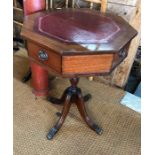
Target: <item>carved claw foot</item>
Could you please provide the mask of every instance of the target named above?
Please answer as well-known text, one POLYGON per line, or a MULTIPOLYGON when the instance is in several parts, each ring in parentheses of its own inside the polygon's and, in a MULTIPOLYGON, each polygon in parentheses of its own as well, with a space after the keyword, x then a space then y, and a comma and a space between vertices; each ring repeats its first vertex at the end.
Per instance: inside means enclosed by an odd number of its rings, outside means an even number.
POLYGON ((47 139, 50 140, 54 138, 52 137, 54 137, 58 130, 56 128, 52 128, 47 135, 47 139))
POLYGON ((103 133, 103 129, 98 126, 99 125, 94 124, 93 127, 95 131, 98 135, 101 135, 103 133))

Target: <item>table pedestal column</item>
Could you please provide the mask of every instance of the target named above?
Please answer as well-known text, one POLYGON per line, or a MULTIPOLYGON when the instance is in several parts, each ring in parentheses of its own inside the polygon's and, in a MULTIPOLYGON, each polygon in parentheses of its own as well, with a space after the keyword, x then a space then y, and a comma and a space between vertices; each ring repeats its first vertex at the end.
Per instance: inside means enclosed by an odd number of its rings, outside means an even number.
POLYGON ((48 93, 48 74, 47 70, 42 67, 36 63, 32 61, 30 61, 30 63, 32 74, 32 78, 33 92, 35 95, 36 96, 46 96, 48 93))

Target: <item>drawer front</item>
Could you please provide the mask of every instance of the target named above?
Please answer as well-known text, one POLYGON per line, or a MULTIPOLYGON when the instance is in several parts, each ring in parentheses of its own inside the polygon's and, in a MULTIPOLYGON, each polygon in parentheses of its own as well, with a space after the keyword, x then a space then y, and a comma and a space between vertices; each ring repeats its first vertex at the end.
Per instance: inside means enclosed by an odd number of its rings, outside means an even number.
POLYGON ((104 54, 102 55, 91 55, 73 56, 63 56, 62 65, 63 63, 62 72, 65 74, 70 74, 74 73, 78 74, 91 73, 96 73, 109 72, 109 71, 111 68, 113 57, 113 55, 109 54, 104 54))
POLYGON ((61 56, 54 52, 50 50, 48 50, 44 48, 43 48, 40 46, 29 41, 28 40, 27 46, 28 44, 28 53, 29 57, 35 59, 35 61, 39 61, 38 62, 43 64, 55 71, 59 73, 61 73, 61 56))

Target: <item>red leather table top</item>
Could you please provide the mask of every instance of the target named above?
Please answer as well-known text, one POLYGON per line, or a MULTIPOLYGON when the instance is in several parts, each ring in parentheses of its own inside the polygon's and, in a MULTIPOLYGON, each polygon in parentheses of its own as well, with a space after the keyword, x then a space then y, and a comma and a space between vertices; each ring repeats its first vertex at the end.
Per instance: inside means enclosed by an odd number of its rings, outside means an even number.
POLYGON ((110 18, 102 15, 93 11, 90 11, 86 10, 82 11, 70 9, 66 10, 58 11, 50 12, 50 13, 43 15, 37 18, 35 22, 35 30, 42 34, 54 39, 57 39, 63 42, 70 43, 105 43, 107 42, 115 36, 120 30, 119 26, 110 18))

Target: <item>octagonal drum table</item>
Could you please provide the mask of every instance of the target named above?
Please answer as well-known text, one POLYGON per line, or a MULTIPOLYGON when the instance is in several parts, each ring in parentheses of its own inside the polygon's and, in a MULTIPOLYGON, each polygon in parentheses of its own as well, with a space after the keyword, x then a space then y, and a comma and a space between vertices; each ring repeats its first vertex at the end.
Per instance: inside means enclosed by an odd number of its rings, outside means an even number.
POLYGON ((44 95, 48 93, 48 70, 59 76, 70 78, 71 86, 66 88, 61 98, 57 99, 52 97, 47 97, 50 102, 59 104, 64 103, 62 112, 58 121, 54 127, 49 132, 47 136, 48 139, 52 139, 57 132, 61 127, 69 111, 72 102, 75 102, 81 115, 89 127, 98 134, 102 134, 102 129, 90 119, 86 111, 84 101, 86 101, 92 96, 89 94, 83 97, 81 91, 77 86, 80 76, 104 75, 109 73, 125 59, 127 55, 127 50, 130 42, 137 34, 136 30, 129 25, 125 20, 120 17, 110 14, 104 14, 96 11, 85 9, 62 9, 62 10, 38 12, 26 17, 24 23, 22 30, 22 36, 26 38, 27 42, 28 52, 32 73, 32 79, 34 90, 33 92, 37 95, 44 95))

